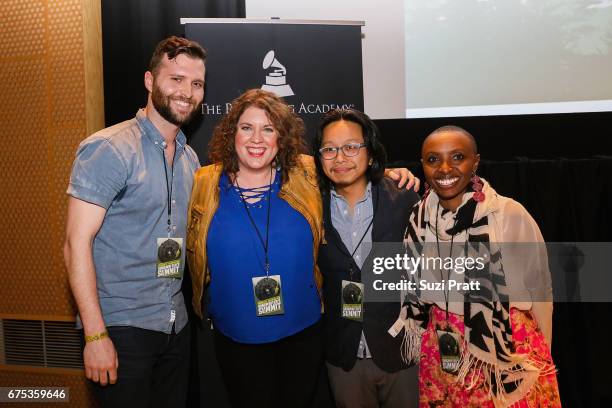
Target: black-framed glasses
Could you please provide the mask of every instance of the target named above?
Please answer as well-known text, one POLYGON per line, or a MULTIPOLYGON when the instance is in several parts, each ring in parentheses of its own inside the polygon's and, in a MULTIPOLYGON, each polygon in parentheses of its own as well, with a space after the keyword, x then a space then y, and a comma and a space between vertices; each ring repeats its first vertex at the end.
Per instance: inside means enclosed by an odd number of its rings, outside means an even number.
POLYGON ((336 158, 339 150, 342 150, 343 155, 346 157, 353 157, 358 155, 360 149, 366 146, 366 143, 349 143, 339 147, 323 147, 319 149, 319 153, 323 159, 330 160, 336 158))

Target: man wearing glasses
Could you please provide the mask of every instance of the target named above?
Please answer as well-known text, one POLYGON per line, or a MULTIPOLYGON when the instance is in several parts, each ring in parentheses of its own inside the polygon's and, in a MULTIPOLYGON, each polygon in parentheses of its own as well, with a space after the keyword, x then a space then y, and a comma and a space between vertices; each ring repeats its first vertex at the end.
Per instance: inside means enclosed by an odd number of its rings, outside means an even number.
POLYGON ((325 325, 325 344, 326 360, 331 386, 337 407, 416 407, 418 402, 418 369, 404 363, 400 355, 402 336, 392 337, 387 331, 395 322, 400 304, 400 297, 394 302, 363 303, 364 282, 372 272, 372 244, 378 242, 401 242, 411 207, 419 200, 415 191, 398 189, 392 181, 383 177, 386 160, 384 148, 378 139, 378 130, 368 116, 356 110, 333 110, 324 117, 314 142, 314 151, 323 199, 323 214, 326 244, 320 247, 318 263, 324 277, 325 325))

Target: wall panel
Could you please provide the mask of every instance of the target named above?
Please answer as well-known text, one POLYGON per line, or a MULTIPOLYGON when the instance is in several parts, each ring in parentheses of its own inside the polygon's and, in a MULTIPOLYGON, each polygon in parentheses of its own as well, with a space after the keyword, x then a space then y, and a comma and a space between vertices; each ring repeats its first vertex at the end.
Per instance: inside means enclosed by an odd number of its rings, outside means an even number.
MULTIPOLYGON (((75 311, 63 263, 62 251, 67 200, 65 192, 76 147, 85 136, 103 126, 103 111, 100 6, 100 0, 3 0, 0 4, 0 128, 0 238, 3 249, 0 254, 0 319, 67 321, 74 319, 75 311)), ((82 370, 63 370, 25 366, 0 365, 0 386, 66 385, 71 387, 71 406, 91 406, 82 370)))

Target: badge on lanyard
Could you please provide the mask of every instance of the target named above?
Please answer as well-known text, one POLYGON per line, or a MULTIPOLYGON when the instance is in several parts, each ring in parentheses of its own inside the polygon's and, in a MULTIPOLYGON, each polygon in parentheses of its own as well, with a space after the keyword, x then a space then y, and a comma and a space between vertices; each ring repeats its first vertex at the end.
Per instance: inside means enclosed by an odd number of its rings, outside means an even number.
POLYGON ((341 316, 346 319, 358 321, 363 321, 363 299, 364 287, 363 283, 344 280, 342 280, 341 295, 341 316))
POLYGON ((156 278, 181 278, 182 276, 181 260, 183 240, 182 238, 157 238, 157 265, 156 278))
POLYGON ((284 314, 284 309, 282 295, 281 280, 280 275, 271 275, 252 278, 253 290, 257 316, 267 316, 284 314))
POLYGON ((458 372, 460 360, 460 351, 459 334, 454 332, 448 327, 442 330, 438 329, 437 331, 438 343, 442 370, 450 374, 457 374, 458 372))

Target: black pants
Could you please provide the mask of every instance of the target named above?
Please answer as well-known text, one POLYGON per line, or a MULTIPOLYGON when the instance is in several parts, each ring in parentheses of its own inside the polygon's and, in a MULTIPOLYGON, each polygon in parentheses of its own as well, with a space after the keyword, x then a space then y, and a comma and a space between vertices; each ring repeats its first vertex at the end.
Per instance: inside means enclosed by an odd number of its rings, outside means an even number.
POLYGON ((185 407, 190 363, 190 325, 188 324, 178 334, 169 334, 132 327, 108 327, 109 335, 117 351, 119 364, 117 383, 112 385, 102 386, 96 384, 94 388, 96 396, 103 407, 147 408, 152 407, 185 407))
POLYGON ((322 323, 320 321, 298 333, 275 342, 262 344, 249 344, 237 343, 216 330, 214 334, 216 353, 222 376, 228 392, 231 403, 234 408, 250 407, 255 408, 293 407, 291 408, 311 407, 323 362, 322 323))

